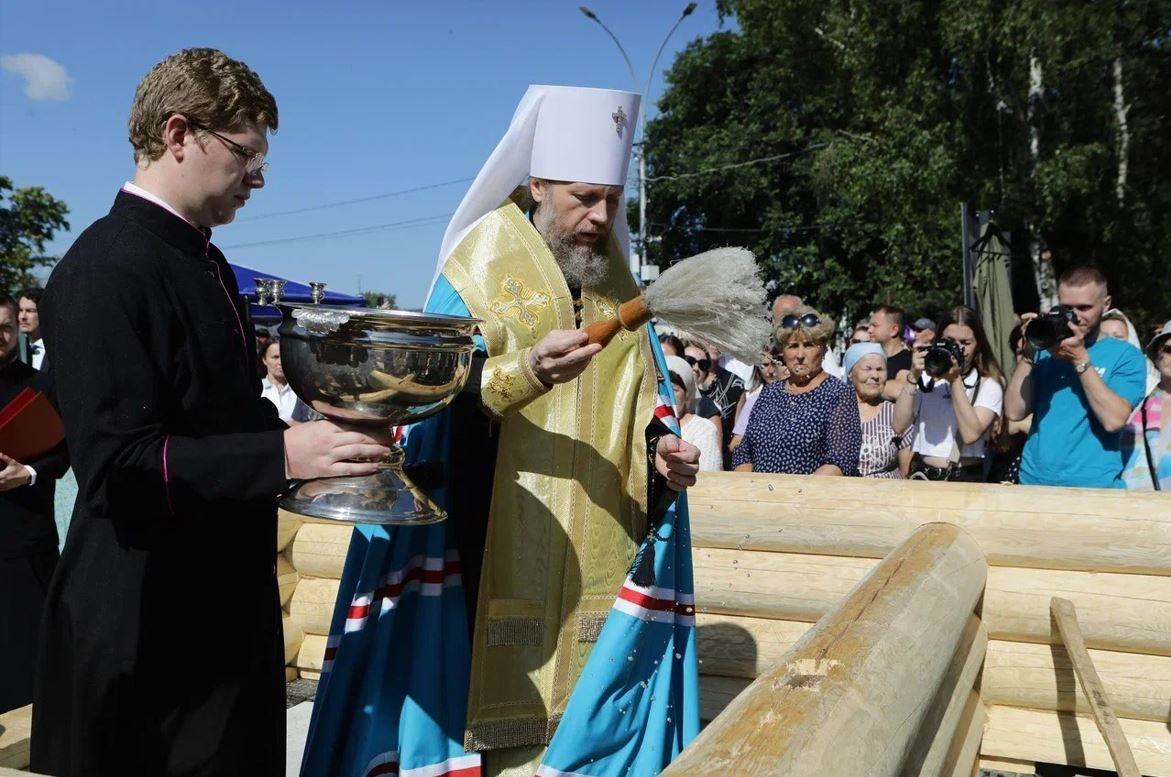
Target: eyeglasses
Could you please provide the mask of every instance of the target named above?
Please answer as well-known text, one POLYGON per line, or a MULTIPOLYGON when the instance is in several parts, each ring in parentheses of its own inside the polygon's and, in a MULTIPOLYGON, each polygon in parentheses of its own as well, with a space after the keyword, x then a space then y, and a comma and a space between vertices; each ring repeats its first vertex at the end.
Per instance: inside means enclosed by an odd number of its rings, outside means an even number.
POLYGON ((688 364, 694 367, 697 365, 701 372, 706 372, 710 369, 711 363, 710 359, 697 359, 694 357, 685 355, 683 358, 688 364))
POLYGON ((800 327, 809 328, 814 328, 821 325, 821 321, 819 317, 812 313, 807 313, 802 316, 798 317, 792 314, 785 315, 781 321, 781 328, 788 330, 795 329, 800 327))
POLYGON ((188 119, 187 124, 194 129, 202 130, 214 136, 225 144, 245 161, 245 173, 249 176, 265 172, 269 166, 265 163, 265 154, 238 143, 199 123, 188 119))

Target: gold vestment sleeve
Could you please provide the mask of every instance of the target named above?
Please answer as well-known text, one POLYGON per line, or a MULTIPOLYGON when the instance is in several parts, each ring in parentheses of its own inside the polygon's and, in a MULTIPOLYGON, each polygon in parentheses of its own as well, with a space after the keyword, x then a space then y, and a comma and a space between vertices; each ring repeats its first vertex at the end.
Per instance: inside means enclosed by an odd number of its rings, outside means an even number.
POLYGON ((499 418, 507 417, 533 400, 549 391, 550 387, 543 384, 533 371, 529 361, 530 347, 517 351, 488 358, 483 369, 481 381, 481 397, 483 405, 495 416, 499 418))

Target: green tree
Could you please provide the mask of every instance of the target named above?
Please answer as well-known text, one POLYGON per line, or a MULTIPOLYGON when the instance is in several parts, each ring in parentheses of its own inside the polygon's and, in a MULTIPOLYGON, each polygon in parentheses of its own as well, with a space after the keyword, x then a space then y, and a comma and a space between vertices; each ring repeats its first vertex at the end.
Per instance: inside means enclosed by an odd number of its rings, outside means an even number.
POLYGON ((1120 306, 1147 319, 1171 314, 1171 279, 1163 258, 1168 238, 1171 160, 1162 141, 1171 111, 1171 91, 1159 87, 1171 74, 1166 22, 1171 0, 1057 4, 1044 0, 908 0, 898 3, 860 3, 855 0, 718 0, 719 9, 737 26, 693 42, 674 60, 656 118, 647 125, 650 256, 662 264, 717 245, 738 244, 755 251, 767 279, 835 314, 860 315, 877 302, 890 301, 916 311, 938 311, 961 301, 959 202, 994 210, 1001 227, 1013 233, 1014 269, 1023 272, 1018 302, 1024 309, 1036 303, 1032 264, 1048 246, 1058 267, 1090 262, 1108 272, 1120 306))
POLYGON ((389 308, 396 308, 396 295, 388 293, 375 291, 365 291, 363 294, 366 308, 378 308, 385 302, 389 308))
POLYGON ((57 230, 69 230, 69 225, 65 218, 69 211, 65 203, 52 197, 41 187, 14 189, 11 179, 0 175, 0 290, 15 290, 35 284, 36 280, 31 271, 36 267, 51 265, 58 259, 44 255, 45 244, 52 239, 57 230))

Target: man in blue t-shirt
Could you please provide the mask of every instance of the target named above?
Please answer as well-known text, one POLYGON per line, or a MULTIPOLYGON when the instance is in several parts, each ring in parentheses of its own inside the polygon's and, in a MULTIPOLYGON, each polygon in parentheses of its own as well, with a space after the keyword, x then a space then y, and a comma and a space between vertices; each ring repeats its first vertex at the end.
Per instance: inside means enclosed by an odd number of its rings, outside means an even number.
MULTIPOLYGON (((1019 421, 1033 413, 1033 421, 1021 460, 1020 483, 1028 484, 1091 487, 1124 487, 1120 477, 1124 462, 1120 448, 1121 433, 1131 413, 1144 394, 1146 370, 1143 353, 1125 341, 1099 337, 1099 325, 1104 311, 1111 306, 1106 279, 1098 269, 1076 266, 1061 275, 1058 290, 1059 302, 1076 312, 1077 324, 1069 323, 1070 335, 1051 349, 1037 352, 1031 361, 1019 363, 1005 394, 1004 407, 1008 419, 1019 421)), ((1025 335, 1037 314, 1024 314, 1022 321, 1025 335)))

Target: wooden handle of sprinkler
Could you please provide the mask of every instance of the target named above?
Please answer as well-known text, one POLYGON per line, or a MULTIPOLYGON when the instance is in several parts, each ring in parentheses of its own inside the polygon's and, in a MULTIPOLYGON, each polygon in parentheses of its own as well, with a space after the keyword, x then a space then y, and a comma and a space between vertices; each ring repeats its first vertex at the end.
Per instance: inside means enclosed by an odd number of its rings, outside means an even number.
POLYGON ((652 315, 642 295, 621 304, 618 309, 617 318, 596 322, 586 327, 589 344, 597 343, 605 347, 623 328, 632 331, 650 322, 652 315))

